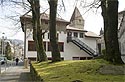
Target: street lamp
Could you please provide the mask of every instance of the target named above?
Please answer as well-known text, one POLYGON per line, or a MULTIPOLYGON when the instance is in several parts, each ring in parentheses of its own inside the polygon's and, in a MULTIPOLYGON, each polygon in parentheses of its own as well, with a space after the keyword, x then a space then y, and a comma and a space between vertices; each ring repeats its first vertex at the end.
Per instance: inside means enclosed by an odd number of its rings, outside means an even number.
POLYGON ((2 57, 4 53, 4 35, 5 33, 3 31, 2 36, 2 57))

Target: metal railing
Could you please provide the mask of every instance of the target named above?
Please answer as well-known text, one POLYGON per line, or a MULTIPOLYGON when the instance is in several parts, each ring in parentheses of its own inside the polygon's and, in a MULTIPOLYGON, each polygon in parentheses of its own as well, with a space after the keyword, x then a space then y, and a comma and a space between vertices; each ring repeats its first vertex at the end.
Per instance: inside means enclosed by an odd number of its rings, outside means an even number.
POLYGON ((95 55, 95 51, 86 44, 77 38, 73 37, 67 37, 67 42, 71 42, 75 41, 78 45, 82 46, 82 48, 84 48, 90 53, 92 54, 90 55, 95 55))
POLYGON ((6 71, 9 67, 13 65, 12 61, 8 61, 10 62, 5 62, 3 65, 1 61, 0 63, 0 74, 6 71))

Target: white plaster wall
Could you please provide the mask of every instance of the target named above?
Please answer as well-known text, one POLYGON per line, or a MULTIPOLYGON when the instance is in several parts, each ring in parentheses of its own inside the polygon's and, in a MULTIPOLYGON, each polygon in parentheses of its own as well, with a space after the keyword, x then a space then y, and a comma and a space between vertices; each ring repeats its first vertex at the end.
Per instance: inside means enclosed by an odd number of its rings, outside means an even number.
MULTIPOLYGON (((62 42, 64 42, 64 52, 61 52, 61 57, 64 57, 64 60, 72 60, 72 57, 91 57, 91 56, 87 54, 87 53, 82 50, 79 50, 81 49, 74 44, 70 42, 68 44, 67 41, 67 34, 62 31, 62 32, 59 33, 59 40, 57 41, 62 42)), ((28 51, 28 40, 32 41, 33 39, 32 40, 32 35, 28 36, 27 38, 26 45, 27 43, 26 52, 27 50, 26 55, 27 53, 26 57, 36 57, 37 55, 36 56, 36 51, 28 51)), ((94 49, 96 48, 96 40, 94 39, 87 39, 86 37, 86 41, 84 38, 83 41, 85 42, 89 45, 90 45, 91 48, 94 49)), ((49 41, 48 37, 48 33, 45 33, 45 36, 44 41, 49 41)), ((50 57, 51 57, 51 52, 46 52, 47 56, 50 57)), ((47 45, 46 43, 46 50, 48 46, 47 45)))
POLYGON ((123 34, 119 40, 120 44, 120 48, 121 46, 120 50, 121 48, 121 54, 125 54, 125 33, 123 33, 123 34))
POLYGON ((123 56, 121 56, 121 58, 125 64, 125 55, 123 56))
POLYGON ((28 51, 28 41, 33 41, 32 35, 32 31, 28 29, 27 28, 26 35, 26 58, 31 57, 36 57, 36 52, 34 51, 28 51))
POLYGON ((27 59, 29 55, 28 52, 28 40, 26 40, 26 57, 27 59))
POLYGON ((120 44, 120 49, 122 56, 121 57, 124 63, 125 63, 125 31, 119 40, 120 44))
POLYGON ((97 42, 96 38, 87 38, 86 36, 83 40, 83 42, 84 42, 91 48, 95 51, 97 50, 97 42))
POLYGON ((67 41, 67 34, 66 34, 62 32, 61 32, 60 36, 59 41, 64 42, 64 52, 61 53, 61 56, 64 57, 65 60, 72 60, 72 57, 90 57, 87 53, 82 50, 79 50, 81 49, 74 44, 70 42, 68 44, 67 41))
MULTIPOLYGON (((58 31, 57 33, 59 33, 59 36, 58 36, 58 42, 64 42, 65 39, 66 39, 65 36, 66 34, 63 31, 60 32, 58 31)), ((45 33, 45 36, 44 36, 45 38, 43 39, 43 41, 47 41, 47 42, 51 41, 48 39, 48 32, 47 33, 45 33)), ((46 52, 47 55, 47 57, 51 57, 51 52, 50 51, 46 52)), ((61 57, 65 57, 63 56, 64 53, 66 51, 64 50, 64 52, 60 52, 61 53, 61 57)), ((46 49, 48 49, 48 46, 47 47, 48 43, 46 43, 46 49)), ((65 46, 65 43, 64 43, 64 46, 65 46)), ((65 48, 64 48, 65 49, 65 48)))
MULTIPOLYGON (((80 36, 80 32, 79 31, 78 35, 78 39, 82 41, 95 51, 97 51, 97 42, 96 38, 92 38, 86 37, 85 36, 82 38, 79 37, 80 36)), ((73 33, 76 31, 72 32, 72 37, 74 36, 73 33)))
POLYGON ((37 57, 37 55, 36 51, 28 51, 27 53, 28 55, 26 56, 32 58, 33 57, 37 57))
POLYGON ((83 50, 79 50, 81 49, 74 44, 70 42, 69 43, 65 43, 65 53, 63 55, 65 60, 72 60, 72 57, 90 57, 90 55, 89 55, 85 52, 83 50))
POLYGON ((119 21, 119 33, 118 34, 119 34, 119 42, 120 44, 119 44, 120 45, 120 50, 122 55, 121 57, 123 61, 125 63, 125 22, 124 21, 125 21, 125 17, 124 17, 122 24, 121 24, 121 20, 123 16, 123 14, 121 14, 119 15, 119 20, 118 21, 119 21), (121 25, 120 25, 121 24, 121 25))

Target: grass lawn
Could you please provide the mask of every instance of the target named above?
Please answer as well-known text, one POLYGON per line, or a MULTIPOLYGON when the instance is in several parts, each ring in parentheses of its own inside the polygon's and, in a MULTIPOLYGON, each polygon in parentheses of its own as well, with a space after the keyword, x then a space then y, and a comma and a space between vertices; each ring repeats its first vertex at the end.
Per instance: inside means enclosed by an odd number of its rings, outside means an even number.
POLYGON ((33 63, 33 65, 36 69, 38 73, 39 75, 40 73, 40 75, 44 81, 45 82, 125 82, 125 75, 103 75, 98 73, 98 69, 103 65, 105 65, 109 64, 109 63, 103 60, 99 59, 95 60, 84 60, 68 61, 64 61, 53 63, 47 62, 37 63, 33 63))

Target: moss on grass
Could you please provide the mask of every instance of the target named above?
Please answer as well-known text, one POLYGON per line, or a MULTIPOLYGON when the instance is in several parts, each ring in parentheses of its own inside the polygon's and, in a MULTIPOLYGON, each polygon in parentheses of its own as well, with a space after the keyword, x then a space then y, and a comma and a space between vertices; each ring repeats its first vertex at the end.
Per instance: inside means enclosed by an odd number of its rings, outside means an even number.
POLYGON ((69 61, 64 61, 53 63, 47 62, 37 63, 33 63, 33 65, 38 73, 44 81, 45 82, 81 82, 79 81, 84 82, 125 82, 125 75, 102 75, 98 73, 98 69, 103 65, 105 65, 109 64, 109 63, 101 59, 97 59, 95 60, 85 60, 69 61))

